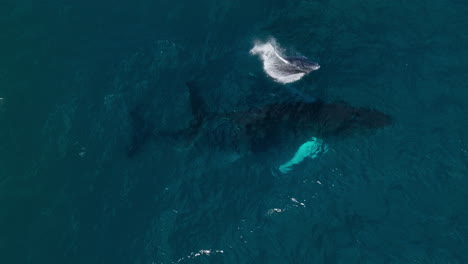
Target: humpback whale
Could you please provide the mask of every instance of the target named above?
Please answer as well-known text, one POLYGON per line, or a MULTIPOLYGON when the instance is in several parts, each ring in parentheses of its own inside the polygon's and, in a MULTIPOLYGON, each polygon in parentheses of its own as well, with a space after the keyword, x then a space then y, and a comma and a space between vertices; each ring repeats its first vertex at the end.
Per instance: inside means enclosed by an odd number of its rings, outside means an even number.
POLYGON ((245 110, 225 112, 210 112, 200 92, 200 84, 196 81, 191 81, 186 83, 189 93, 189 97, 192 119, 185 128, 177 130, 155 130, 155 126, 145 118, 147 114, 144 106, 139 105, 129 112, 130 122, 132 127, 131 142, 127 149, 127 155, 130 159, 140 153, 152 139, 171 139, 175 145, 198 151, 202 148, 209 151, 220 151, 230 162, 244 156, 253 155, 260 158, 265 157, 271 162, 275 156, 284 161, 284 155, 294 154, 293 158, 278 167, 280 172, 285 173, 308 157, 314 158, 328 150, 327 143, 334 139, 339 139, 356 135, 366 135, 375 130, 391 125, 393 121, 391 116, 374 109, 363 107, 356 107, 344 102, 326 102, 320 99, 308 100, 298 99, 249 107, 245 110))
POLYGON ((320 68, 319 64, 314 62, 303 56, 295 56, 287 57, 280 54, 276 47, 278 46, 274 40, 270 40, 269 42, 263 43, 256 43, 254 47, 250 50, 250 54, 255 55, 259 55, 263 63, 263 68, 266 73, 277 82, 285 84, 294 82, 300 79, 305 75, 320 68))
POLYGON ((285 72, 290 73, 288 74, 302 73, 306 74, 312 72, 310 71, 318 70, 321 66, 317 63, 313 62, 306 57, 304 56, 294 56, 296 57, 290 56, 292 57, 286 57, 283 59, 287 62, 285 64, 280 66, 282 71, 285 72))
POLYGON ((209 145, 218 149, 233 150, 242 155, 249 153, 257 154, 270 151, 279 147, 296 147, 313 138, 324 140, 332 138, 340 138, 378 129, 392 124, 392 117, 379 111, 363 107, 354 107, 344 102, 332 102, 328 103, 322 100, 306 101, 299 100, 274 103, 261 106, 250 107, 246 110, 218 113, 209 111, 199 92, 197 82, 192 81, 187 83, 193 118, 187 127, 176 131, 157 131, 154 135, 158 137, 172 138, 178 142, 186 142, 191 146, 197 145, 204 146, 209 145))

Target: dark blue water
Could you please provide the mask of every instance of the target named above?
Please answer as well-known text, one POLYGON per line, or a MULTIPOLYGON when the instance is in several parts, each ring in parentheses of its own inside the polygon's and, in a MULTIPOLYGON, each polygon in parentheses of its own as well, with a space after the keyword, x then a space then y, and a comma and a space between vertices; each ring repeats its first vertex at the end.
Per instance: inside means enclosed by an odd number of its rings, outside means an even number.
POLYGON ((0 223, 0 263, 7 263, 415 263, 468 263, 468 107, 468 4, 463 1, 274 1, 268 0, 232 1, 127 1, 3 0, 0 4, 0 223), (282 100, 291 90, 270 80, 262 70, 261 61, 248 54, 255 40, 273 37, 287 50, 299 52, 320 63, 321 67, 294 84, 294 89, 307 96, 375 109, 392 116, 394 123, 382 129, 330 139, 328 152, 314 159, 307 159, 287 174, 277 173, 278 160, 288 160, 296 146, 261 156, 249 155, 239 158, 209 146, 186 148, 173 141, 157 140, 147 135, 160 129, 183 129, 192 118, 187 81, 201 79, 202 95, 210 111, 220 113, 282 100), (136 138, 140 148, 129 156, 132 138, 136 138), (132 110, 140 119, 132 118, 132 110))

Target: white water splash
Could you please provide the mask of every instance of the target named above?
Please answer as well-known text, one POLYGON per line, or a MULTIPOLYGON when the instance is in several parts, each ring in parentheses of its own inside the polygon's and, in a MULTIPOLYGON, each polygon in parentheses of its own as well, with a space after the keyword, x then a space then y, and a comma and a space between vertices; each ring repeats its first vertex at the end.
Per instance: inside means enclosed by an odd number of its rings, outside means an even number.
POLYGON ((265 43, 256 42, 254 46, 250 51, 250 55, 259 55, 263 63, 263 68, 266 73, 272 78, 276 81, 283 84, 290 83, 300 80, 306 73, 299 73, 291 74, 282 70, 281 68, 290 63, 286 60, 283 57, 281 49, 273 38, 265 43))
POLYGON ((181 258, 176 262, 179 263, 182 261, 193 259, 199 257, 203 255, 208 256, 212 255, 213 254, 224 254, 224 250, 217 250, 207 249, 203 249, 196 252, 192 252, 188 255, 185 257, 181 258))
POLYGON ((277 208, 271 208, 273 209, 269 209, 267 212, 267 215, 270 216, 274 214, 276 214, 281 213, 285 211, 285 209, 277 208))

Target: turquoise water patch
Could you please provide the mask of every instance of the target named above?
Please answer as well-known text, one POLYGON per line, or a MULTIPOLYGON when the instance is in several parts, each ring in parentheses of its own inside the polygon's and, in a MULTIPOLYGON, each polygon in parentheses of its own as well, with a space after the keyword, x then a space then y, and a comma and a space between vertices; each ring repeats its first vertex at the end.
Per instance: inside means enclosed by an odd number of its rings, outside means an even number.
POLYGON ((307 158, 314 159, 320 155, 328 151, 328 146, 320 139, 314 137, 308 141, 301 145, 297 151, 291 159, 285 163, 279 166, 279 172, 286 173, 292 170, 294 166, 302 162, 307 158))

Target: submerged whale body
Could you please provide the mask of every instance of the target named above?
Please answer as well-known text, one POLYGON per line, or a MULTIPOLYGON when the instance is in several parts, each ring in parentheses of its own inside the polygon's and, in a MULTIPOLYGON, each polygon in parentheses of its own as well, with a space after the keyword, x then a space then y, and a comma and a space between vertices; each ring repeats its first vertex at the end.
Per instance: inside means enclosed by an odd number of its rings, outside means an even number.
POLYGON ((320 68, 319 64, 311 61, 307 57, 301 56, 292 57, 282 56, 275 46, 277 46, 273 41, 263 43, 256 43, 254 47, 250 50, 250 54, 260 56, 263 63, 263 68, 266 73, 277 82, 286 84, 287 83, 291 83, 301 79, 304 76, 312 71, 317 70, 320 68))
POLYGON ((325 140, 332 137, 346 137, 381 128, 392 124, 392 119, 389 115, 373 109, 361 107, 355 107, 343 102, 336 102, 328 103, 321 100, 281 102, 258 107, 252 107, 245 111, 236 111, 224 113, 213 113, 208 111, 201 97, 198 92, 198 88, 195 82, 188 82, 192 112, 194 117, 187 128, 177 131, 160 131, 155 134, 160 137, 169 137, 178 141, 187 141, 191 144, 209 145, 222 149, 231 149, 241 154, 267 152, 276 147, 295 145, 296 148, 312 137, 320 138, 325 140))

